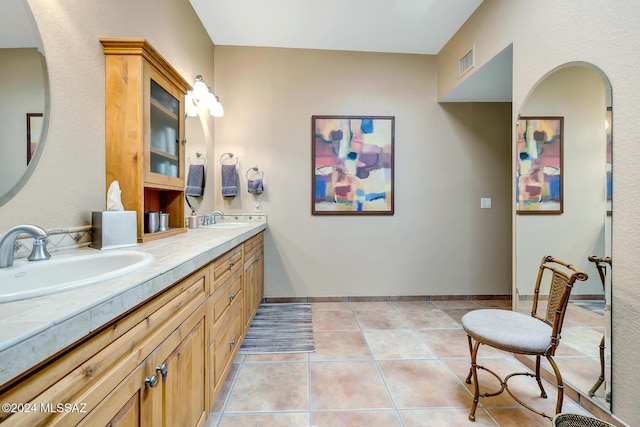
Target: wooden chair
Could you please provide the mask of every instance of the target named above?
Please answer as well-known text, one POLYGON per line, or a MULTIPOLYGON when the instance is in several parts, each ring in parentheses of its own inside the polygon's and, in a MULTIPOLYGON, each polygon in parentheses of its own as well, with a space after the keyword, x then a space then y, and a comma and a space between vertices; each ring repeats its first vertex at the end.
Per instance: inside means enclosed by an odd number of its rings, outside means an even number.
POLYGON ((531 316, 514 311, 495 309, 484 309, 471 311, 463 316, 462 324, 468 338, 471 360, 470 371, 466 381, 470 385, 473 377, 475 391, 469 419, 475 422, 475 412, 480 397, 490 397, 498 395, 505 391, 522 406, 551 420, 551 417, 533 408, 522 401, 509 390, 507 382, 512 376, 523 375, 535 378, 540 389, 542 398, 547 397, 540 378, 540 364, 541 356, 545 356, 553 369, 557 380, 557 393, 556 414, 561 413, 564 391, 564 387, 561 374, 553 358, 560 339, 560 334, 570 294, 576 280, 584 281, 589 277, 572 265, 549 256, 544 256, 541 261, 535 285, 531 316), (481 344, 513 353, 536 356, 536 373, 526 372, 511 373, 503 379, 488 368, 477 364, 478 350, 481 344), (501 387, 498 391, 490 393, 480 393, 477 370, 482 369, 490 373, 500 381, 501 387), (542 315, 537 314, 541 283, 550 275, 548 302, 546 309, 542 315))
MULTIPOLYGON (((605 378, 605 335, 603 335, 599 346, 600 366, 600 375, 598 379, 587 394, 591 397, 595 396, 595 393, 604 382, 605 378)), ((603 293, 605 291, 607 263, 611 269, 612 263, 611 257, 605 257, 601 258, 591 254, 588 258, 589 261, 594 263, 599 274, 602 283, 603 293)), ((610 402, 611 397, 610 393, 606 393, 605 398, 607 402, 610 402)))

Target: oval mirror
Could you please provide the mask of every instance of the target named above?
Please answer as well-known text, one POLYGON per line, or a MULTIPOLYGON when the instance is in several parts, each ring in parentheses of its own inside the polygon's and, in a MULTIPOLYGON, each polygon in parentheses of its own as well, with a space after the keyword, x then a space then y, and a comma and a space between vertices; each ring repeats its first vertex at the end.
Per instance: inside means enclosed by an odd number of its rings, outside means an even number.
POLYGON ((48 123, 49 111, 49 98, 48 77, 43 46, 37 26, 26 0, 2 1, 2 13, 0 19, 0 207, 19 192, 34 171, 43 150, 48 123))

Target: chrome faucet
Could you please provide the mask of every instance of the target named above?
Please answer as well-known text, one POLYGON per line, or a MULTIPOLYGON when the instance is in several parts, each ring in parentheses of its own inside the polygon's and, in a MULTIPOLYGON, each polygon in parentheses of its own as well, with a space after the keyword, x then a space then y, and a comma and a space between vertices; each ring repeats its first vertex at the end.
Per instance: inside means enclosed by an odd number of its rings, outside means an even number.
POLYGON ((0 268, 5 268, 13 265, 14 257, 14 249, 17 238, 22 234, 28 234, 34 238, 33 247, 32 251, 28 258, 29 261, 47 260, 51 257, 46 248, 46 239, 48 235, 44 229, 34 225, 20 225, 12 228, 7 231, 0 240, 0 268))
POLYGON ((222 211, 216 210, 212 212, 207 216, 203 217, 203 225, 208 225, 215 224, 216 222, 216 216, 223 216, 224 214, 222 211))

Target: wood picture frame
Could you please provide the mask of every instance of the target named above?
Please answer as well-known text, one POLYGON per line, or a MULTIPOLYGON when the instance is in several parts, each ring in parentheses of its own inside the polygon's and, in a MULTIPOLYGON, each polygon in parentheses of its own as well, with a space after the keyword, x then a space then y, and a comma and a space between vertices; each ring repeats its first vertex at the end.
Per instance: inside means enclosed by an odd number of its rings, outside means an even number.
POLYGON ((564 117, 558 116, 548 117, 520 117, 517 124, 516 175, 516 201, 518 214, 563 214, 563 135, 564 117))
POLYGON ((607 107, 605 122, 607 147, 606 145, 606 199, 607 215, 612 215, 612 193, 613 189, 612 176, 612 169, 613 165, 612 160, 613 155, 612 138, 612 107, 607 107))
POLYGON ((43 124, 43 113, 26 113, 26 132, 27 138, 26 142, 27 156, 27 165, 29 164, 39 144, 42 132, 43 124))
POLYGON ((311 210, 313 215, 394 215, 394 152, 395 116, 348 116, 344 115, 328 116, 313 115, 311 121, 312 145, 311 210))

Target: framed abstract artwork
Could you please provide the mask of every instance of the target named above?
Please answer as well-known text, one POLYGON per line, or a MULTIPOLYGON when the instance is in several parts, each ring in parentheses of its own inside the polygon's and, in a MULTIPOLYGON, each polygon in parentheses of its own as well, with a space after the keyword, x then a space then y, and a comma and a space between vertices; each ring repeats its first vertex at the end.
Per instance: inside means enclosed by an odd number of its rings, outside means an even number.
POLYGON ((608 107, 606 111, 605 125, 606 131, 606 139, 607 143, 606 150, 606 198, 607 214, 611 216, 612 210, 612 154, 613 156, 612 147, 612 108, 608 107))
POLYGON ((27 165, 29 164, 32 157, 39 143, 42 131, 43 123, 43 113, 27 113, 27 136, 26 140, 27 146, 27 165))
POLYGON ((395 116, 312 116, 312 215, 394 215, 394 146, 395 116))
POLYGON ((563 151, 563 117, 519 117, 517 127, 516 175, 517 214, 563 214, 563 177, 562 173, 563 151))

